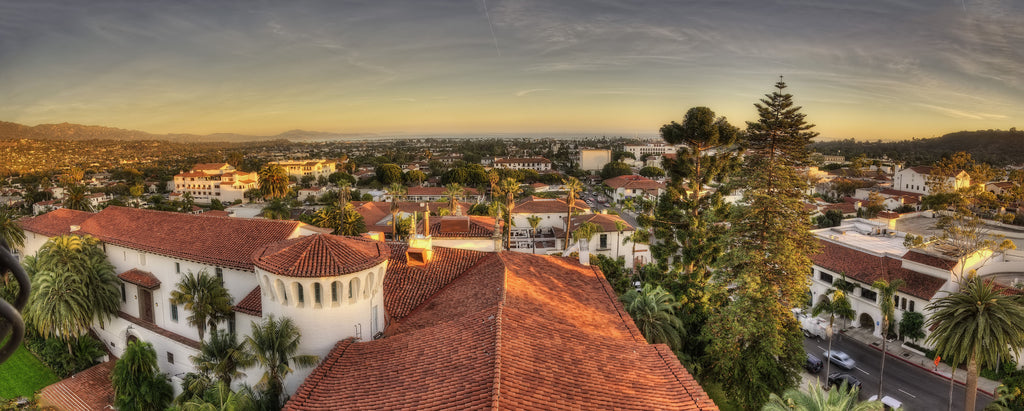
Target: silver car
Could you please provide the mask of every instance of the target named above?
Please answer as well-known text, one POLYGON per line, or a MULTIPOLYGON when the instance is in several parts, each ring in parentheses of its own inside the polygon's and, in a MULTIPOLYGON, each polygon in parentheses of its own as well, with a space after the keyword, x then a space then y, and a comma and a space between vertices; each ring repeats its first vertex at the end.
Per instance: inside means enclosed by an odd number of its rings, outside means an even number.
POLYGON ((831 362, 844 369, 849 370, 853 369, 855 366, 855 361, 847 354, 845 352, 832 350, 834 351, 827 351, 823 352, 824 356, 831 362))

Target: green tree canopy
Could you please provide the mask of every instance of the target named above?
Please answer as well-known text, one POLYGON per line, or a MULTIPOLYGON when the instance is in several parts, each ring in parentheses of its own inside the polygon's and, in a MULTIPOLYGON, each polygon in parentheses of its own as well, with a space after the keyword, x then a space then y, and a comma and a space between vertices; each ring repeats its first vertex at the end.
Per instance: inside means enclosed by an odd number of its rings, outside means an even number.
POLYGON ((160 374, 156 358, 156 353, 150 343, 138 341, 133 341, 128 343, 123 355, 115 364, 111 377, 115 395, 115 405, 119 410, 132 411, 145 411, 162 409, 170 403, 173 397, 173 388, 164 374, 160 374))
POLYGON ((376 178, 382 185, 387 186, 393 184, 402 184, 404 177, 401 167, 396 164, 387 163, 389 164, 382 164, 376 168, 376 178))
POLYGON ((289 185, 290 183, 288 171, 278 164, 269 164, 258 172, 259 182, 259 188, 264 198, 269 199, 278 199, 286 197, 290 191, 289 185))
POLYGON ((223 285, 222 279, 211 275, 203 269, 200 273, 187 272, 176 285, 175 289, 171 293, 171 303, 181 305, 190 312, 187 321, 198 329, 199 340, 203 341, 207 325, 214 331, 219 322, 227 319, 232 312, 232 298, 223 285))
POLYGON ((627 164, 623 162, 619 161, 614 161, 616 162, 611 162, 604 165, 600 174, 602 178, 607 179, 623 175, 631 175, 632 171, 631 167, 627 164))

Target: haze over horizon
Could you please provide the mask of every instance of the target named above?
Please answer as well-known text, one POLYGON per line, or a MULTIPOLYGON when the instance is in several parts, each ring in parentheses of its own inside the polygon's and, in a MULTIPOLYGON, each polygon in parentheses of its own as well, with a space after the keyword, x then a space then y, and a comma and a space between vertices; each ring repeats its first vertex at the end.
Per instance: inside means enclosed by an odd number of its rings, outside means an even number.
POLYGON ((1009 129, 1024 115, 1024 3, 1007 0, 954 1, 868 0, 855 2, 790 0, 760 1, 695 1, 679 4, 645 0, 546 1, 534 0, 257 3, 241 2, 140 2, 104 0, 87 2, 39 0, 0 3, 0 119, 28 125, 68 122, 167 133, 274 135, 295 129, 343 133, 399 135, 567 133, 605 135, 655 135, 662 124, 680 119, 687 108, 706 105, 738 126, 757 116, 752 105, 783 75, 795 100, 823 138, 894 139, 937 136, 958 130, 1009 129))

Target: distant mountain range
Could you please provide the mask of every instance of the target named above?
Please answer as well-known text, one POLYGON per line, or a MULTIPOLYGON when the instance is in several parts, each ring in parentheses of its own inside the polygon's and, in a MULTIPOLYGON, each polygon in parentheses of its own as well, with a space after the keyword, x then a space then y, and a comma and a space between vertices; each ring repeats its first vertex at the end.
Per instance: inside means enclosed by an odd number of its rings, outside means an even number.
POLYGON ((325 140, 368 138, 375 137, 370 134, 352 134, 321 132, 300 130, 292 130, 270 136, 258 136, 227 133, 220 133, 204 135, 190 134, 154 134, 137 130, 128 130, 110 127, 66 123, 54 124, 42 124, 35 126, 30 126, 9 122, 0 121, 0 140, 18 139, 63 140, 157 140, 196 142, 236 142, 265 141, 285 139, 292 141, 325 140))
POLYGON ((945 156, 956 152, 963 151, 971 154, 974 160, 997 166, 1018 165, 1024 164, 1024 132, 1011 127, 1011 130, 991 130, 961 131, 947 134, 940 137, 897 141, 856 141, 852 139, 817 142, 813 144, 813 149, 829 155, 842 155, 849 159, 864 153, 868 158, 878 158, 884 155, 896 160, 904 162, 909 166, 933 164, 945 156))

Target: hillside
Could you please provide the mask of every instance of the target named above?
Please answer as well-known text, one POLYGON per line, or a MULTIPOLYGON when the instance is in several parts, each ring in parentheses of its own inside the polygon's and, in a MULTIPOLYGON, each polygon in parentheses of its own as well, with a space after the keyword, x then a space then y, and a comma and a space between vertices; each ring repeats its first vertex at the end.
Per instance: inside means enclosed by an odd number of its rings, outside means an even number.
POLYGON ((11 122, 0 121, 0 140, 15 140, 20 139, 76 141, 87 140, 119 140, 126 141, 159 140, 181 142, 235 142, 266 141, 286 139, 292 141, 340 139, 362 137, 366 135, 333 133, 297 130, 292 130, 272 136, 259 136, 223 133, 205 135, 187 134, 154 134, 136 130, 128 130, 110 127, 66 123, 54 124, 42 124, 34 126, 28 126, 11 122))
POLYGON ((974 159, 997 166, 1016 165, 1024 164, 1024 131, 1013 129, 1007 130, 986 130, 954 132, 935 138, 904 140, 900 141, 856 141, 852 139, 814 143, 812 149, 830 155, 838 154, 851 158, 863 153, 870 157, 879 157, 886 155, 910 166, 933 164, 945 155, 961 151, 969 152, 974 159))

